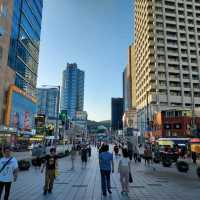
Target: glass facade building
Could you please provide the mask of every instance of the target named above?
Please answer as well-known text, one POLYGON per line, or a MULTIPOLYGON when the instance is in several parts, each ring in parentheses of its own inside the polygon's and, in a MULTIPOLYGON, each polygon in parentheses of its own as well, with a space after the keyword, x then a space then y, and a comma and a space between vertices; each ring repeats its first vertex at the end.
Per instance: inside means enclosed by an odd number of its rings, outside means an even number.
POLYGON ((111 101, 111 127, 113 131, 118 130, 122 130, 123 128, 123 123, 122 121, 123 115, 124 109, 123 111, 124 105, 124 99, 122 98, 112 98, 111 101))
POLYGON ((29 95, 35 97, 36 93, 36 87, 38 66, 39 52, 40 37, 41 29, 42 11, 43 7, 43 0, 13 0, 13 8, 12 27, 10 39, 10 45, 8 59, 8 64, 16 73, 16 77, 15 82, 16 86, 20 88, 25 91, 29 95))
POLYGON ((61 110, 63 110, 67 111, 68 115, 71 119, 74 119, 76 114, 76 111, 83 111, 84 101, 84 75, 85 77, 84 71, 79 70, 76 63, 72 63, 72 64, 67 63, 67 67, 63 72, 62 88, 61 95, 61 110))
POLYGON ((39 114, 43 114, 48 118, 56 118, 57 116, 57 112, 59 96, 59 91, 58 87, 57 87, 43 86, 45 87, 38 88, 37 91, 37 113, 39 114))

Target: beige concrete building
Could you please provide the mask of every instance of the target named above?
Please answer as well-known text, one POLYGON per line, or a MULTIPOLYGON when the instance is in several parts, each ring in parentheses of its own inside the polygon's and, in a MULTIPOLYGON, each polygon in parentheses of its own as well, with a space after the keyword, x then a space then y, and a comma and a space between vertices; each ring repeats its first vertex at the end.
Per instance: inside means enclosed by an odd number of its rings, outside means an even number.
POLYGON ((6 93, 10 84, 14 83, 15 72, 10 68, 7 66, 8 54, 9 47, 10 41, 10 37, 12 18, 12 0, 0 0, 0 125, 2 124, 5 112, 6 106, 6 93))
MULTIPOLYGON (((200 106, 200 0, 135 0, 135 57, 136 79, 136 102, 137 108, 141 110, 145 108, 148 100, 150 109, 149 108, 150 115, 155 111, 166 109, 172 107, 181 107, 192 108, 193 106, 198 107, 200 106)), ((140 123, 145 123, 145 113, 143 113, 143 120, 141 119, 140 123)))

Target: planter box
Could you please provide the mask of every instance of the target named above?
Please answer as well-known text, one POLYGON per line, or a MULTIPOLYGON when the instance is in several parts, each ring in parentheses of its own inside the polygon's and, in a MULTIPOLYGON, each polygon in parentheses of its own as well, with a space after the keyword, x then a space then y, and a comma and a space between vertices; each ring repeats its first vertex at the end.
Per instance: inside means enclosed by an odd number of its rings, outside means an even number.
POLYGON ((30 162, 26 160, 22 160, 18 161, 18 165, 19 169, 20 170, 22 171, 29 170, 30 166, 30 162))
POLYGON ((189 171, 189 166, 187 162, 183 161, 178 161, 176 164, 176 166, 179 172, 182 172, 187 173, 188 169, 189 171))
POLYGON ((171 160, 165 159, 162 161, 162 165, 165 167, 170 167, 172 164, 171 160))
POLYGON ((155 157, 153 160, 154 163, 160 163, 160 159, 155 157))
POLYGON ((197 175, 200 179, 200 166, 198 167, 197 168, 196 173, 197 171, 197 175))

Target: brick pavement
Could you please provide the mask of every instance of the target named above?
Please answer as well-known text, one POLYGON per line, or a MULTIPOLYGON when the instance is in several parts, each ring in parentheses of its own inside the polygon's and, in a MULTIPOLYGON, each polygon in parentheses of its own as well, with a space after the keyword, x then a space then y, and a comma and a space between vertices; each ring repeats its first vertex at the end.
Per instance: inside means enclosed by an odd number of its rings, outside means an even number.
MULTIPOLYGON (((115 172, 112 176, 112 194, 104 198, 101 195, 100 178, 98 165, 97 152, 93 150, 93 156, 89 161, 86 169, 81 169, 80 157, 77 157, 75 171, 70 171, 71 164, 70 157, 59 160, 60 172, 60 176, 55 181, 53 193, 43 197, 42 190, 44 180, 39 170, 32 168, 28 171, 19 173, 19 178, 16 184, 15 182, 12 187, 11 200, 84 200, 99 200, 103 199, 116 200, 125 200, 128 198, 122 197, 120 191, 121 191, 119 179, 119 175, 115 172)), ((130 185, 130 193, 128 199, 133 200, 200 200, 200 180, 191 172, 188 174, 184 174, 178 173, 174 166, 170 168, 164 168, 159 165, 155 165, 155 170, 151 167, 146 167, 143 163, 139 164, 134 164, 133 162, 132 169, 134 183, 130 185)), ((116 169, 118 161, 115 161, 116 169)))

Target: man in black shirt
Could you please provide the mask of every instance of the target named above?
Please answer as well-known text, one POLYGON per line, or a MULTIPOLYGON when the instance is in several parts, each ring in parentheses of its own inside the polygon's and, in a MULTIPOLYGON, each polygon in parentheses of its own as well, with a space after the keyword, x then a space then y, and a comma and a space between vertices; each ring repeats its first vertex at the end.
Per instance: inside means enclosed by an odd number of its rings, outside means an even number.
POLYGON ((43 164, 41 171, 43 173, 45 167, 46 169, 45 174, 45 178, 44 195, 46 195, 48 190, 49 194, 50 193, 52 192, 54 180, 55 178, 55 172, 57 167, 57 163, 56 152, 55 148, 51 148, 50 151, 50 155, 47 155, 45 158, 45 162, 43 164))

